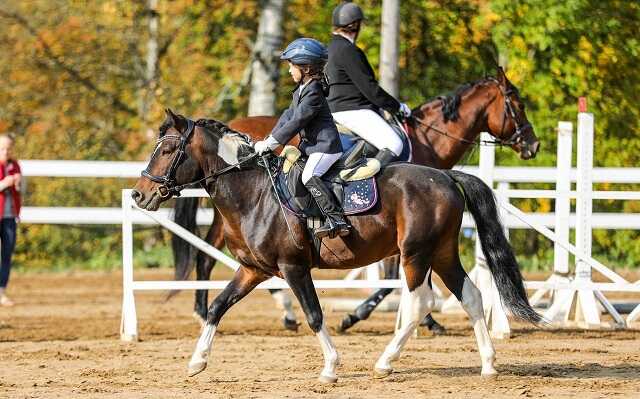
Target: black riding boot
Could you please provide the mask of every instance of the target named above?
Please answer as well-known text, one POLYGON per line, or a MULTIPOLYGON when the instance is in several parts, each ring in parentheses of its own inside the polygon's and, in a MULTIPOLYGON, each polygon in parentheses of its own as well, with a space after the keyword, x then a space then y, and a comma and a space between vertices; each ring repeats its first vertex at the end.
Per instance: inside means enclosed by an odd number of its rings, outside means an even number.
POLYGON ((397 157, 393 152, 388 149, 383 149, 379 150, 375 157, 380 163, 381 167, 381 169, 385 167, 390 163, 394 161, 397 157))
POLYGON ((344 217, 342 210, 338 204, 334 195, 319 177, 313 176, 305 185, 318 205, 321 211, 326 216, 325 224, 315 230, 316 237, 320 239, 328 236, 333 239, 336 235, 343 236, 349 234, 351 227, 347 222, 344 217))

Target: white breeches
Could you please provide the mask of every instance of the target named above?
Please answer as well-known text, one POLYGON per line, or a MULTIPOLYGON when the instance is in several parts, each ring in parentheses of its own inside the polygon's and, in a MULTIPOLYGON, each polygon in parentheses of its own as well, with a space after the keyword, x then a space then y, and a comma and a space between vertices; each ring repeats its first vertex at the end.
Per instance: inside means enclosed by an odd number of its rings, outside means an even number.
POLYGON ((312 153, 308 158, 304 169, 301 178, 304 185, 313 177, 319 177, 325 174, 329 169, 342 155, 342 153, 329 154, 323 153, 312 153))
POLYGON ((379 149, 388 149, 398 156, 402 153, 403 145, 402 141, 388 123, 377 113, 369 109, 344 111, 332 113, 334 120, 350 129, 356 134, 379 149))

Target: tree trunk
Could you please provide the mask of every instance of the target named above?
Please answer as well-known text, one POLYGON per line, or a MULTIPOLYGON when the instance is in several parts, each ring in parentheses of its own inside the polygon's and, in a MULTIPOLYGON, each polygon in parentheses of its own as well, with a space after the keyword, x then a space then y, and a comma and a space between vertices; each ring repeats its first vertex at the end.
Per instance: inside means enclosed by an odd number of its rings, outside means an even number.
POLYGON ((382 5, 382 19, 381 38, 380 61, 380 86, 397 98, 399 93, 399 29, 400 7, 400 0, 383 0, 382 5))
POLYGON ((149 128, 149 114, 155 98, 155 92, 157 87, 159 48, 158 42, 159 32, 159 17, 157 9, 158 4, 158 0, 148 0, 147 5, 146 13, 148 20, 148 37, 147 44, 146 65, 144 79, 144 86, 142 90, 140 110, 143 129, 145 129, 146 133, 152 135, 151 138, 155 136, 154 130, 149 128))
POLYGON ((252 66, 251 90, 248 111, 248 116, 269 115, 274 115, 276 110, 276 86, 279 74, 279 63, 278 52, 282 44, 283 35, 282 28, 282 23, 285 0, 266 0, 259 24, 258 32, 254 48, 252 66))

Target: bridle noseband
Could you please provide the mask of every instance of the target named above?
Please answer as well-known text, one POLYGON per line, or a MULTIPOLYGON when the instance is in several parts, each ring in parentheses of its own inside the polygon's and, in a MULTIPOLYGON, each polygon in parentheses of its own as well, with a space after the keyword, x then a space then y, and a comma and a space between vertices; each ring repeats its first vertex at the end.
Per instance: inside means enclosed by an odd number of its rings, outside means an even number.
POLYGON ((179 192, 175 190, 176 186, 175 176, 177 169, 184 160, 186 155, 186 147, 195 129, 195 123, 191 120, 187 118, 187 130, 181 135, 164 135, 158 139, 156 148, 152 154, 151 159, 159 149, 162 143, 167 140, 180 140, 179 147, 177 152, 171 162, 165 174, 161 176, 154 175, 149 172, 149 166, 141 173, 143 177, 145 177, 154 182, 162 184, 156 189, 162 199, 168 198, 174 194, 179 194, 179 192))

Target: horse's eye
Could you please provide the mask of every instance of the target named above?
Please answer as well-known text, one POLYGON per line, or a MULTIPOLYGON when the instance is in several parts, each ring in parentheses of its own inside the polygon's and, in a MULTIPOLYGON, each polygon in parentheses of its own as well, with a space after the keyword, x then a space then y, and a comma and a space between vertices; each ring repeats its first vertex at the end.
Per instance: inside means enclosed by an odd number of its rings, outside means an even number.
POLYGON ((522 111, 526 110, 525 109, 525 105, 524 103, 520 103, 519 105, 519 109, 522 111))

